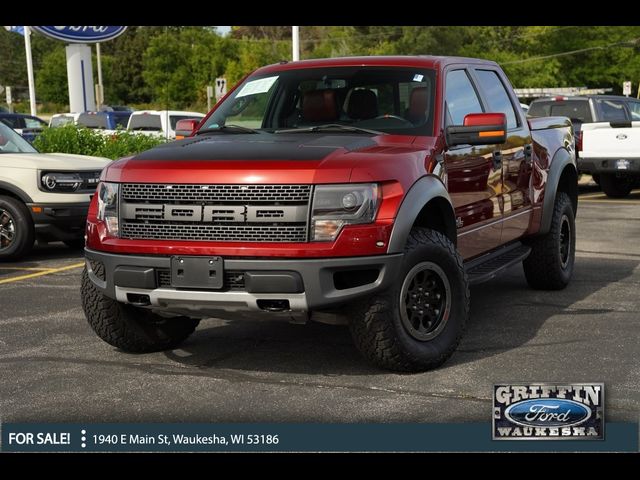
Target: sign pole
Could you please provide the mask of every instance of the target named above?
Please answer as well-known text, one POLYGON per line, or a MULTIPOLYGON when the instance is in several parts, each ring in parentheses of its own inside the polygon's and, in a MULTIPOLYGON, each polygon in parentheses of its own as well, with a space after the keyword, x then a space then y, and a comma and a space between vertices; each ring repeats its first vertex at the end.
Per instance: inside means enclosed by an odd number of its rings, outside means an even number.
POLYGON ((36 105, 34 78, 32 55, 30 38, 31 30, 29 26, 24 26, 24 33, 25 47, 27 66, 28 79, 28 83, 30 103, 30 112, 32 116, 36 116, 37 112, 36 105))
POLYGON ((104 101, 102 72, 101 63, 101 55, 100 44, 99 41, 96 45, 97 66, 98 80, 98 96, 96 100, 97 106, 98 111, 102 105, 104 101))

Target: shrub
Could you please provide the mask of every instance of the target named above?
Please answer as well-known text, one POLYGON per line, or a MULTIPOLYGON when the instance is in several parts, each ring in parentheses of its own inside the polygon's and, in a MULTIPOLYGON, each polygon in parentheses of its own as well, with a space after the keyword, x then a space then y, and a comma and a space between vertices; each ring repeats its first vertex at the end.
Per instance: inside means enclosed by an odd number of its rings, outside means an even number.
POLYGON ((99 131, 85 128, 79 128, 71 124, 54 128, 46 128, 33 142, 34 147, 43 153, 64 153, 97 156, 115 159, 134 154, 147 150, 165 142, 163 138, 131 133, 126 131, 120 131, 112 135, 105 135, 99 131))

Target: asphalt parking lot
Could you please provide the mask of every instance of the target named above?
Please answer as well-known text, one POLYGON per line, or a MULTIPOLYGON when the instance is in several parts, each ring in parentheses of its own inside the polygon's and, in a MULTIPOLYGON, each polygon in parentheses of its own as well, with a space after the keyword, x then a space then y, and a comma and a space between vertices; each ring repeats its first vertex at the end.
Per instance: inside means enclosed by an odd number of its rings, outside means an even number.
POLYGON ((606 382, 606 417, 608 421, 638 421, 640 410, 640 344, 638 340, 640 300, 640 190, 623 200, 611 200, 591 187, 581 193, 577 222, 577 255, 573 283, 561 292, 541 292, 528 289, 520 266, 512 268, 507 275, 473 288, 471 318, 459 349, 445 366, 435 371, 412 375, 391 374, 371 367, 355 352, 347 328, 317 324, 297 325, 275 322, 205 320, 180 350, 144 355, 123 354, 100 340, 85 322, 78 294, 83 254, 58 244, 37 248, 24 262, 0 265, 0 422, 71 421, 120 422, 443 422, 490 421, 491 384, 501 382, 606 382))

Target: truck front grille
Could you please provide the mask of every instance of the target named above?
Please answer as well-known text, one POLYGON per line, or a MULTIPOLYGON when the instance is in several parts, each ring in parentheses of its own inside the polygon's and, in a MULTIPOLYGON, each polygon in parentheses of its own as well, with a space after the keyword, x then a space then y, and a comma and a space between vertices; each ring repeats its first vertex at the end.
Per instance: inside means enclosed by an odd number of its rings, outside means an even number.
POLYGON ((306 225, 294 225, 290 226, 282 225, 266 225, 262 226, 248 225, 228 225, 147 223, 133 222, 124 220, 119 234, 122 238, 137 239, 166 240, 207 241, 248 242, 307 242, 307 230, 306 225))
POLYGON ((308 203, 311 192, 311 185, 248 185, 230 184, 220 185, 198 184, 145 184, 131 183, 122 185, 122 196, 125 201, 174 201, 182 203, 205 202, 217 202, 230 203, 247 202, 251 203, 258 202, 289 202, 308 203))
POLYGON ((130 239, 204 241, 241 242, 308 242, 307 224, 312 185, 228 185, 192 184, 131 184, 121 185, 120 216, 120 237, 130 239))

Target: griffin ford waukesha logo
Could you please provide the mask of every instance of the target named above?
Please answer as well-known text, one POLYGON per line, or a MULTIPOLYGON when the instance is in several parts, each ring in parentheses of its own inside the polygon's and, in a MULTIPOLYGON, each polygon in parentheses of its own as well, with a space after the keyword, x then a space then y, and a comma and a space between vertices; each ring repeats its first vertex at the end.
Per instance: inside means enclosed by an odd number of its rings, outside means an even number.
POLYGON ((58 40, 64 41, 68 43, 92 43, 101 42, 115 38, 120 35, 126 30, 127 26, 32 26, 31 28, 48 37, 58 40))
POLYGON ((494 385, 493 440, 534 439, 556 440, 561 439, 596 439, 600 440, 604 438, 604 383, 587 384, 542 384, 508 385, 504 384, 494 385))

